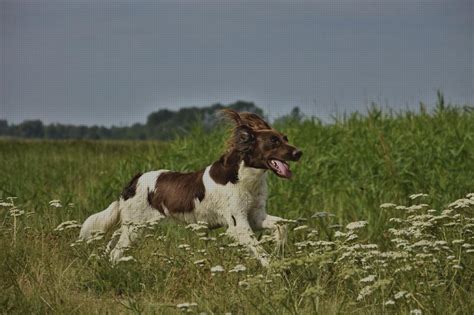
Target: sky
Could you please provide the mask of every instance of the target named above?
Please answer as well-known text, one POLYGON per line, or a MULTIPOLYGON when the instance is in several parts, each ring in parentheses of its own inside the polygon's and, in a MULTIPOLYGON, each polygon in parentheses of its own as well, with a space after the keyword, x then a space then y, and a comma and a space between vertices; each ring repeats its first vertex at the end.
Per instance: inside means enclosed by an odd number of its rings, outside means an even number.
POLYGON ((0 118, 15 123, 28 119, 40 119, 47 124, 56 122, 91 125, 127 125, 145 121, 148 113, 164 108, 176 109, 192 106, 206 106, 216 103, 228 104, 240 100, 253 101, 272 118, 287 113, 297 105, 305 114, 327 119, 332 115, 355 111, 365 112, 370 101, 397 109, 417 108, 420 101, 432 106, 436 102, 436 89, 441 89, 449 102, 474 105, 474 0, 424 0, 240 1, 172 1, 0 0, 0 118))

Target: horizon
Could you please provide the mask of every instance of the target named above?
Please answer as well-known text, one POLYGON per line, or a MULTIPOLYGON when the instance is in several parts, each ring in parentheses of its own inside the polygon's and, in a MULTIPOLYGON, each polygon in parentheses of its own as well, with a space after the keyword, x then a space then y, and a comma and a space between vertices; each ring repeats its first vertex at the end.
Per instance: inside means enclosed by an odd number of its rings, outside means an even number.
POLYGON ((212 107, 214 105, 223 105, 224 107, 228 107, 238 102, 242 102, 254 104, 258 108, 263 110, 264 118, 273 123, 277 120, 286 116, 290 116, 292 109, 298 108, 299 112, 301 115, 301 119, 315 119, 319 120, 324 124, 330 124, 335 122, 342 117, 345 117, 352 114, 358 114, 362 117, 367 117, 372 109, 380 110, 383 114, 392 115, 403 115, 409 112, 411 113, 420 114, 422 106, 427 112, 429 114, 433 114, 441 101, 444 107, 452 106, 461 109, 466 108, 474 110, 474 106, 470 104, 454 104, 446 101, 443 93, 439 91, 440 93, 434 104, 427 104, 420 102, 416 105, 404 108, 399 107, 383 106, 374 102, 370 103, 362 110, 358 110, 338 112, 331 113, 329 116, 324 118, 312 115, 305 114, 297 105, 286 113, 282 113, 278 116, 270 117, 265 111, 265 110, 253 102, 245 100, 236 100, 235 102, 228 104, 217 103, 199 107, 195 106, 183 107, 175 109, 165 108, 161 108, 146 115, 144 121, 127 124, 114 125, 94 124, 81 124, 67 123, 56 121, 47 123, 39 119, 28 119, 15 123, 0 117, 0 121, 5 120, 9 126, 17 125, 31 121, 40 121, 44 126, 53 125, 61 125, 79 127, 84 126, 90 128, 90 127, 119 128, 129 128, 135 125, 146 125, 148 116, 161 110, 168 110, 175 114, 176 114, 182 109, 198 108, 200 109, 212 107))
POLYGON ((135 123, 144 123, 148 114, 165 108, 176 110, 185 107, 205 107, 216 103, 229 104, 239 100, 254 102, 272 119, 290 112, 293 107, 299 107, 305 115, 327 120, 332 116, 356 111, 364 113, 372 102, 398 110, 417 110, 421 101, 431 110, 436 102, 436 91, 441 90, 446 95, 446 103, 474 105, 473 67, 474 5, 470 0, 440 1, 355 1, 348 0, 309 2, 244 2, 204 1, 193 4, 183 2, 115 1, 97 2, 42 0, 36 2, 5 0, 0 3, 3 13, 1 17, 2 69, 0 79, 0 118, 14 124, 27 120, 40 120, 45 124, 56 123, 92 126, 129 126, 135 123))

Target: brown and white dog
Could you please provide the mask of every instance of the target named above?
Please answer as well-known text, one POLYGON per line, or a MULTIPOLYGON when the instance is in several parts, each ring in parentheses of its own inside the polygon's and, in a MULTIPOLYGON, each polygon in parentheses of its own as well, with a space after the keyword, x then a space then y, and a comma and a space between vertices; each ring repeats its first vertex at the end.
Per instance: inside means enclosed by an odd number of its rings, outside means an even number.
POLYGON ((288 143, 287 137, 274 129, 256 114, 246 112, 242 113, 227 109, 222 113, 234 123, 232 135, 228 142, 226 152, 215 162, 200 171, 185 173, 161 170, 137 174, 124 189, 119 200, 112 202, 108 208, 89 217, 82 226, 79 239, 87 240, 97 232, 106 232, 119 223, 119 237, 113 237, 107 247, 112 262, 118 261, 123 255, 125 250, 139 239, 139 230, 135 227, 145 225, 149 222, 156 222, 166 217, 171 217, 187 224, 205 222, 209 228, 227 227, 227 234, 249 249, 264 267, 268 264, 268 256, 255 238, 253 231, 263 229, 272 229, 277 237, 282 237, 278 222, 285 219, 267 214, 265 209, 267 196, 266 174, 268 169, 281 178, 290 178, 292 174, 286 161, 298 161, 303 153, 288 143))

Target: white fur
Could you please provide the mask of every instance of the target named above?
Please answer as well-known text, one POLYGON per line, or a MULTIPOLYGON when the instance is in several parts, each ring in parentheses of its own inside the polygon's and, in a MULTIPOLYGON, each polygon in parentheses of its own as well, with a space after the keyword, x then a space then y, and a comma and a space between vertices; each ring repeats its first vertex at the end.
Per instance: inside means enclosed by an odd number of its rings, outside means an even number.
POLYGON ((201 202, 195 198, 195 207, 192 212, 180 213, 171 212, 163 206, 165 216, 148 204, 148 192, 154 190, 156 181, 161 173, 168 171, 164 170, 145 173, 139 179, 137 183, 136 194, 127 200, 121 199, 113 203, 105 210, 88 218, 81 229, 80 238, 85 239, 91 236, 93 230, 99 230, 105 232, 120 220, 121 222, 119 239, 113 238, 108 245, 112 262, 116 262, 123 255, 124 251, 138 239, 140 230, 136 227, 151 221, 157 221, 169 216, 179 221, 187 224, 200 222, 206 222, 210 228, 227 227, 227 234, 246 246, 264 266, 268 265, 268 256, 258 243, 252 231, 262 229, 269 229, 273 230, 278 240, 282 241, 285 236, 285 230, 280 228, 276 223, 284 219, 269 215, 265 211, 267 195, 266 174, 264 170, 246 167, 243 162, 239 165, 238 180, 235 184, 229 183, 222 185, 215 182, 209 174, 210 166, 206 167, 203 177, 203 181, 205 189, 205 195, 201 202))

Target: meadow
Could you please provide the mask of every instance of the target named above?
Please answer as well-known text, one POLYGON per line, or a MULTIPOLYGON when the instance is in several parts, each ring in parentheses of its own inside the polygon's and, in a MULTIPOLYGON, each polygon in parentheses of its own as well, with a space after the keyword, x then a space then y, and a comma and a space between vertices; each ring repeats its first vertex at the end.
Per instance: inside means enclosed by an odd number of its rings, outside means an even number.
POLYGON ((474 307, 474 111, 447 106, 429 112, 384 113, 374 108, 364 115, 355 114, 324 124, 316 120, 288 121, 278 126, 304 153, 302 160, 292 165, 293 179, 286 181, 269 174, 268 212, 297 221, 291 224, 285 249, 277 251, 268 234, 260 233, 259 238, 273 258, 270 268, 264 270, 245 250, 224 235, 225 229, 209 231, 203 226, 186 227, 169 222, 145 228, 144 241, 127 252, 127 259, 114 266, 102 255, 108 237, 98 237, 90 243, 76 243, 80 223, 89 215, 103 209, 120 194, 123 187, 135 173, 163 168, 184 171, 201 169, 219 157, 227 134, 223 128, 208 132, 197 126, 187 136, 168 142, 138 141, 36 141, 5 139, 0 141, 0 312, 12 314, 47 313, 88 314, 119 313, 176 314, 184 312, 214 314, 393 314, 473 314, 474 307))

